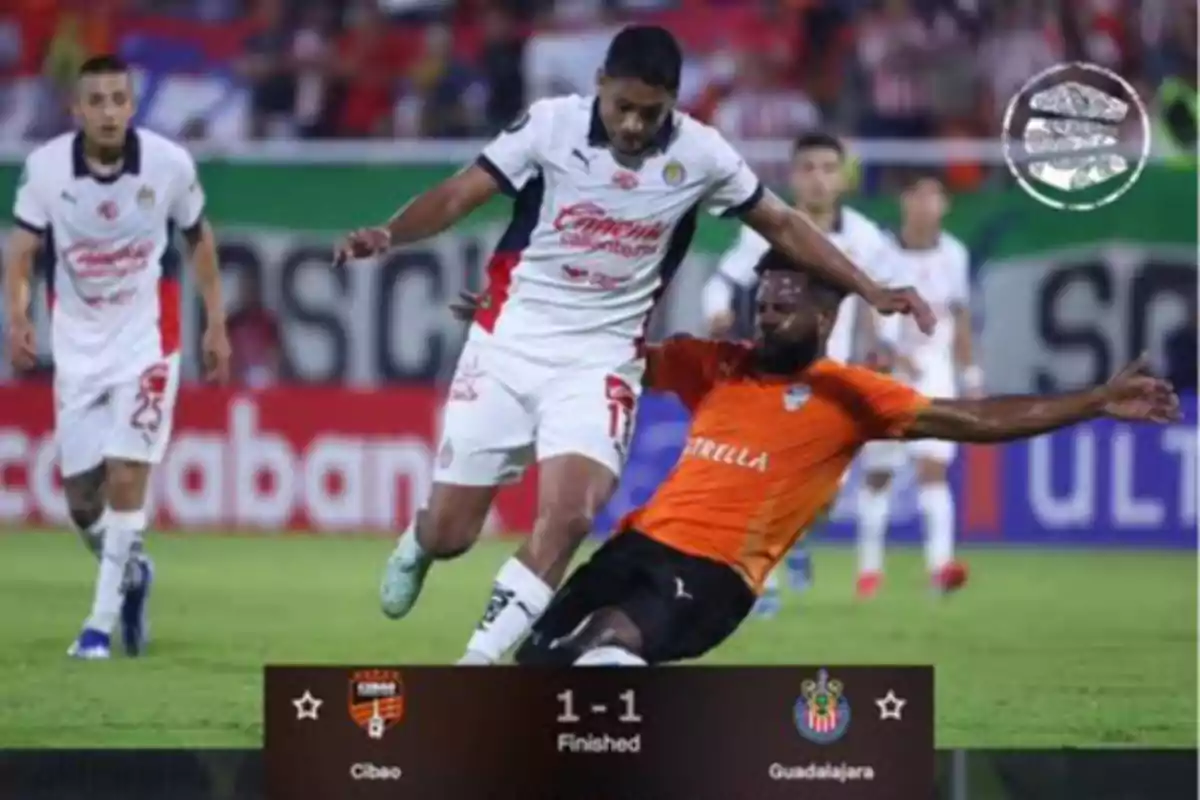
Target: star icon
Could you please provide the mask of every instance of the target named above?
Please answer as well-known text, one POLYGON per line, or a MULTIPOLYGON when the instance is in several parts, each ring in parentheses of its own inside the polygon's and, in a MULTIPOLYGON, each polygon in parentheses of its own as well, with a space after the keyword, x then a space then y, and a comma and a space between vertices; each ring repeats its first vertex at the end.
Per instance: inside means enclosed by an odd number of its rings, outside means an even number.
POLYGON ((886 696, 875 700, 876 705, 880 708, 880 720, 886 720, 890 719, 897 720, 901 720, 901 709, 906 705, 907 700, 896 696, 895 691, 890 688, 886 696))
POLYGON ((295 707, 297 711, 297 721, 308 719, 318 721, 318 710, 324 701, 313 696, 310 690, 306 689, 305 693, 300 697, 292 700, 292 703, 295 707))

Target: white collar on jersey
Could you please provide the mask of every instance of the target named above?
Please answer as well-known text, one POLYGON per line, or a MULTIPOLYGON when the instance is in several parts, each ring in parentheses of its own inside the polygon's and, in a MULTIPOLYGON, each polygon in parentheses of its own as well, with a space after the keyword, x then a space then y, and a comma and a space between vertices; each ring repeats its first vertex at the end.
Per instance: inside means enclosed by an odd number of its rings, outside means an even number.
MULTIPOLYGON (((843 211, 843 207, 839 205, 836 209, 828 234, 842 234, 845 226, 845 217, 843 211)), ((796 208, 803 211, 803 206, 794 202, 796 208)))
POLYGON ((141 167, 141 143, 135 130, 131 129, 127 132, 123 148, 122 165, 119 171, 106 175, 98 175, 91 171, 85 156, 83 132, 76 133, 72 143, 72 154, 74 177, 77 179, 90 178, 100 183, 113 183, 123 174, 136 175, 140 173, 141 167))
POLYGON ((897 246, 900 250, 917 253, 924 252, 931 252, 938 249, 941 243, 942 235, 940 231, 931 244, 924 246, 918 246, 911 244, 904 239, 901 229, 897 228, 893 234, 893 238, 897 246))

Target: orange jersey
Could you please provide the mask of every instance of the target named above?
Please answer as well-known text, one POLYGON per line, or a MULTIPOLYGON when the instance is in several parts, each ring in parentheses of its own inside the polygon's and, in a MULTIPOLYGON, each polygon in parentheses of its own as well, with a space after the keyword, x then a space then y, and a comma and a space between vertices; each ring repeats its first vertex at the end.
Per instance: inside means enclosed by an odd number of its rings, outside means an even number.
POLYGON ((793 544, 836 497, 842 477, 860 447, 870 440, 899 437, 929 400, 918 393, 880 373, 823 359, 792 377, 766 376, 756 372, 748 345, 695 339, 672 340, 651 352, 648 388, 675 393, 694 414, 683 455, 649 503, 625 517, 620 529, 634 529, 682 552, 719 561, 737 570, 756 591, 793 544))

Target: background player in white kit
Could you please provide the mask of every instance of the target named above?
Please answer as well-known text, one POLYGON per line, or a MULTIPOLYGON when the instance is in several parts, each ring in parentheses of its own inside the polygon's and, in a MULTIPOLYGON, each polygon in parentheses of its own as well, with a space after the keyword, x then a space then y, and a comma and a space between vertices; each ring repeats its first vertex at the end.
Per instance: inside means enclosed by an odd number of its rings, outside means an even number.
POLYGON ((56 439, 70 517, 100 562, 92 611, 68 654, 88 660, 110 656, 110 636, 119 618, 126 652, 140 654, 146 634, 145 607, 154 571, 141 546, 147 522, 144 508, 150 468, 161 460, 169 440, 179 377, 179 256, 170 233, 178 226, 188 243, 208 319, 202 345, 209 377, 225 378, 229 355, 214 236, 203 216, 204 196, 192 158, 182 147, 150 132, 129 127, 135 105, 127 66, 115 57, 102 55, 82 64, 73 107, 81 131, 52 139, 29 154, 14 203, 15 229, 9 238, 5 262, 5 295, 10 353, 17 370, 32 367, 36 354, 33 326, 29 317, 30 281, 35 259, 44 267, 51 306, 56 439))
POLYGON ((808 221, 765 191, 741 158, 717 132, 674 110, 683 57, 671 33, 655 26, 631 26, 614 37, 598 80, 598 98, 571 96, 540 101, 488 146, 475 164, 411 202, 383 227, 356 231, 339 247, 337 261, 368 256, 439 233, 500 192, 514 197, 513 218, 489 264, 489 286, 483 294, 450 391, 431 495, 389 560, 381 592, 382 609, 391 617, 402 617, 413 607, 431 562, 465 553, 477 538, 499 486, 518 478, 533 459, 538 460, 539 504, 534 530, 517 554, 500 569, 485 614, 460 663, 492 664, 518 643, 546 607, 579 544, 591 531, 593 517, 613 492, 626 455, 644 368, 641 343, 653 304, 687 253, 699 210, 741 217, 780 249, 883 310, 917 314, 928 324, 922 300, 907 290, 886 290, 859 270, 808 221))
MULTIPOLYGON (((845 149, 837 137, 821 132, 811 132, 799 136, 794 143, 790 185, 795 206, 811 218, 839 249, 881 283, 904 283, 893 279, 889 266, 890 250, 883 232, 865 216, 841 203, 847 189, 845 149)), ((771 245, 750 226, 742 228, 736 244, 726 252, 704 290, 703 305, 712 336, 725 336, 735 324, 734 300, 736 288, 750 289, 757 283, 756 266, 771 245)), ((848 297, 840 307, 836 324, 827 342, 828 357, 848 364, 857 356, 873 350, 876 336, 875 317, 860 297, 848 297)), ((803 537, 784 561, 790 587, 801 591, 811 581, 811 563, 803 537)), ((772 573, 755 607, 758 616, 772 616, 780 606, 778 573, 772 573)))
MULTIPOLYGON (((982 372, 972 359, 972 326, 969 307, 969 254, 964 244, 941 228, 949 204, 942 182, 935 174, 913 173, 901 196, 902 226, 892 241, 897 279, 915 286, 932 303, 940 323, 931 337, 897 319, 883 320, 881 334, 893 374, 925 395, 946 398, 982 396, 982 372)), ((924 532, 926 564, 934 587, 945 592, 957 589, 966 580, 966 568, 954 561, 955 507, 947 476, 958 446, 950 441, 926 440, 903 443, 876 442, 864 449, 862 459, 865 475, 858 504, 859 573, 856 587, 859 597, 870 598, 881 585, 892 474, 908 459, 912 459, 918 484, 917 501, 924 532)))

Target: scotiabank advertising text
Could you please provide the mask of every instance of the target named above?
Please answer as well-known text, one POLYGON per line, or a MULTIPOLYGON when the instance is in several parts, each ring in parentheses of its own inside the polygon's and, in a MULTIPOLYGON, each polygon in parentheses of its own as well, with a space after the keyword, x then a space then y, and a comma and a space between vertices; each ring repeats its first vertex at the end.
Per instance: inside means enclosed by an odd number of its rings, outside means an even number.
MULTIPOLYGON (((290 388, 244 393, 193 385, 180 391, 172 445, 154 477, 151 506, 158 527, 239 530, 399 531, 406 526, 417 504, 426 497, 431 480, 440 397, 433 389, 403 389, 359 391, 336 388, 290 388)), ((9 523, 63 525, 68 522, 56 462, 51 389, 46 385, 0 386, 0 520, 9 523)), ((531 498, 523 485, 500 493, 497 524, 513 531, 531 527, 531 498)))
MULTIPOLYGON (((285 531, 293 530, 394 532, 402 529, 429 490, 435 460, 440 394, 430 389, 281 388, 246 394, 193 385, 181 391, 172 446, 155 476, 151 504, 159 528, 285 531)), ((1195 398, 1186 399, 1184 422, 1169 426, 1143 426, 1101 421, 1003 447, 963 447, 952 472, 962 542, 1139 546, 1196 548, 1197 443, 1195 398)), ((56 465, 51 388, 33 384, 0 387, 0 523, 12 526, 65 525, 68 521, 56 465)), ((619 515, 648 500, 670 470, 686 438, 688 417, 671 398, 649 395, 641 403, 631 455, 616 496, 597 522, 597 531, 608 531, 619 515)), ((494 526, 507 532, 527 532, 532 528, 536 503, 534 480, 529 479, 500 493, 494 526)), ((912 475, 904 469, 894 483, 892 541, 916 541, 920 536, 912 475)), ((851 479, 820 539, 846 539, 852 535, 857 479, 851 479)))

